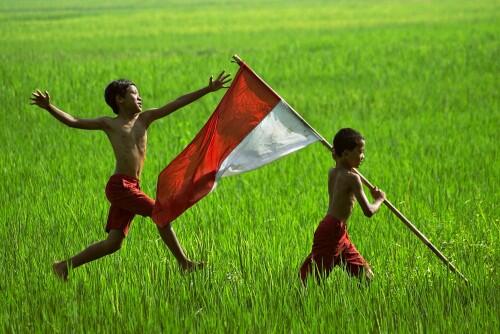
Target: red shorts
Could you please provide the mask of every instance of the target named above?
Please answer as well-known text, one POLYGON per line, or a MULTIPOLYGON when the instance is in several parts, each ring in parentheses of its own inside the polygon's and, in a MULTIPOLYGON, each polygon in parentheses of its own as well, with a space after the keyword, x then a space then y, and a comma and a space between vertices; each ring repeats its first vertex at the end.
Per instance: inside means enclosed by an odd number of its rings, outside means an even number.
POLYGON ((323 219, 315 231, 311 253, 305 260, 300 269, 300 277, 304 283, 315 268, 318 280, 323 276, 328 276, 334 266, 341 264, 345 264, 348 273, 355 276, 359 276, 363 270, 364 266, 368 265, 364 258, 360 254, 350 240, 347 232, 345 223, 327 214, 323 219))
POLYGON ((108 232, 112 229, 116 229, 121 230, 126 236, 133 218, 136 214, 151 217, 155 201, 151 198, 141 191, 138 180, 133 177, 121 174, 116 174, 111 176, 106 186, 106 195, 111 204, 109 211, 107 223, 105 230, 108 232))

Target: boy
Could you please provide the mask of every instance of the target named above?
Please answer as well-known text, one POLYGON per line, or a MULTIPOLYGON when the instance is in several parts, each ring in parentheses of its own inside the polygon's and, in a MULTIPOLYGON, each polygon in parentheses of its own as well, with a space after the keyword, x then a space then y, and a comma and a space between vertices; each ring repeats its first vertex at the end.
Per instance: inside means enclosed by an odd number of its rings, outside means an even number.
POLYGON ((369 281, 373 278, 373 273, 370 267, 351 242, 347 233, 346 224, 348 219, 351 214, 355 199, 358 201, 365 215, 370 217, 378 211, 385 198, 385 193, 377 189, 373 189, 371 193, 375 201, 372 205, 368 201, 363 190, 360 177, 353 169, 358 167, 364 159, 364 139, 361 134, 351 128, 343 128, 334 136, 332 157, 336 162, 336 166, 329 171, 328 187, 329 197, 329 205, 327 213, 315 231, 311 254, 305 260, 300 270, 300 277, 304 285, 308 277, 313 271, 319 283, 322 278, 326 278, 334 266, 343 263, 350 275, 369 281))
MULTIPOLYGON (((107 255, 111 254, 120 249, 123 239, 127 236, 130 225, 135 214, 151 217, 155 201, 140 190, 139 181, 146 153, 147 135, 147 129, 155 121, 195 101, 208 93, 217 91, 231 80, 229 74, 225 75, 224 71, 214 80, 210 77, 208 86, 182 96, 160 108, 149 110, 142 112, 142 101, 137 88, 133 82, 122 79, 111 82, 105 90, 105 100, 117 117, 102 117, 91 119, 79 119, 59 109, 50 102, 49 92, 42 93, 39 89, 32 93, 31 103, 46 110, 59 121, 70 127, 88 130, 101 130, 105 132, 112 145, 116 160, 115 172, 110 178, 105 188, 106 195, 111 204, 105 229, 108 234, 107 238, 91 245, 78 254, 68 259, 53 263, 53 270, 58 277, 67 280, 69 269, 74 268, 107 255)), ((173 254, 184 272, 203 267, 203 263, 192 261, 186 257, 172 228, 168 225, 162 228, 158 227, 159 233, 167 246, 173 254)))

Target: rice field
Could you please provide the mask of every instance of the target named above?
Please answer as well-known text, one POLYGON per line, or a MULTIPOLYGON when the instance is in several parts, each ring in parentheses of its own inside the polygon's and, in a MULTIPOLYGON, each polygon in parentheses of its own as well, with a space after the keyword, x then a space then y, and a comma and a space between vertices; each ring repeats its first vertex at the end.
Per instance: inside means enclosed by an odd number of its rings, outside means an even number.
MULTIPOLYGON (((0 333, 60 332, 191 333, 500 333, 499 254, 500 218, 499 201, 500 4, 496 1, 389 1, 167 1, 153 0, 25 1, 3 0, 0 4, 0 143, 0 262, 0 333), (77 117, 113 116, 102 95, 111 80, 123 77, 133 80, 141 92, 145 108, 156 107, 207 84, 209 76, 224 70, 236 74, 237 66, 229 61, 237 53, 322 135, 330 140, 340 127, 355 127, 366 137, 366 160, 360 169, 471 281, 469 287, 447 269, 386 207, 368 220, 357 206, 349 222, 349 235, 376 274, 370 287, 361 287, 338 267, 323 284, 302 288, 296 272, 311 248, 313 232, 327 210, 327 173, 333 162, 328 151, 318 143, 248 174, 222 179, 216 190, 175 221, 174 228, 189 257, 207 262, 207 269, 184 276, 150 220, 137 216, 120 252, 72 271, 66 284, 57 279, 51 271, 51 262, 74 255, 91 243, 106 238, 104 228, 109 206, 103 189, 114 168, 113 152, 103 132, 69 129, 42 110, 28 104, 31 92, 37 88, 49 90, 54 104, 77 117)), ((157 175, 192 139, 211 114, 224 93, 220 90, 156 123, 150 128, 148 154, 141 180, 144 191, 154 197, 157 175)))

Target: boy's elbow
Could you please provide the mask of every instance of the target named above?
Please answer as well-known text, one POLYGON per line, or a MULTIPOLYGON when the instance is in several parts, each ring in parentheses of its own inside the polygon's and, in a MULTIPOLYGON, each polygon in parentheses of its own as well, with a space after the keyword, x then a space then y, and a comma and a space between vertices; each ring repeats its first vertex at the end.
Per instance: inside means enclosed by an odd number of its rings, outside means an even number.
POLYGON ((68 127, 75 128, 81 128, 81 126, 79 122, 75 120, 69 120, 63 124, 67 125, 68 127))
POLYGON ((375 210, 371 209, 372 208, 368 208, 364 210, 363 211, 365 216, 369 218, 370 218, 375 214, 375 210))
POLYGON ((366 217, 371 218, 373 216, 374 212, 370 211, 365 211, 364 214, 366 217))
POLYGON ((78 128, 80 124, 79 119, 73 117, 70 117, 66 118, 60 119, 61 122, 67 126, 73 128, 78 128))

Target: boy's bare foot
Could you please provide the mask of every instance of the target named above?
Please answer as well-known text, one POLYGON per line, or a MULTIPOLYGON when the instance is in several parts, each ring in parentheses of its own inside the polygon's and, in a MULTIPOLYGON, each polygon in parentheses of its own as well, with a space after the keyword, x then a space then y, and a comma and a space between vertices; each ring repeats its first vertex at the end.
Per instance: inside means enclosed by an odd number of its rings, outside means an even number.
POLYGON ((187 273, 202 269, 204 268, 205 264, 204 262, 196 262, 189 260, 187 260, 187 261, 180 264, 181 268, 184 273, 187 273))
POLYGON ((58 277, 64 281, 67 281, 68 277, 68 269, 66 261, 60 261, 58 262, 54 262, 52 266, 52 268, 54 272, 58 277))

